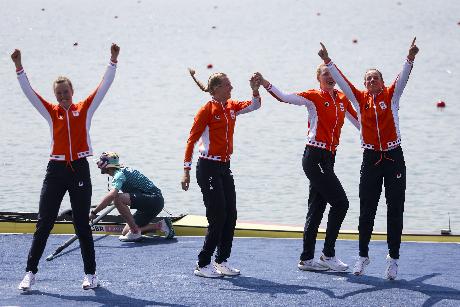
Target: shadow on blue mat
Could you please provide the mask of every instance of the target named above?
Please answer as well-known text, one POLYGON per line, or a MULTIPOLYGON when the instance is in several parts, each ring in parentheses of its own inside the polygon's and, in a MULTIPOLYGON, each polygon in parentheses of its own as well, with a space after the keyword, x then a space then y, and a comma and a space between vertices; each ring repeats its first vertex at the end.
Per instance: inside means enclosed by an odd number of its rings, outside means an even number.
POLYGON ((423 276, 410 280, 403 280, 405 279, 390 281, 380 278, 369 276, 357 276, 350 274, 345 276, 348 282, 365 285, 372 286, 371 288, 362 289, 350 292, 338 297, 342 299, 348 297, 360 294, 376 292, 381 290, 394 289, 400 289, 407 290, 424 294, 429 297, 422 306, 426 307, 434 305, 443 300, 455 300, 460 301, 460 293, 457 289, 424 283, 425 281, 431 278, 443 275, 440 273, 433 273, 428 275, 423 276))
POLYGON ((239 276, 234 276, 236 277, 224 278, 224 280, 229 282, 236 286, 242 289, 230 289, 220 288, 219 290, 250 292, 254 293, 263 294, 268 294, 274 298, 277 294, 288 294, 290 295, 295 294, 302 295, 308 292, 307 290, 316 291, 322 292, 332 298, 337 298, 333 291, 326 289, 322 287, 315 287, 299 285, 285 284, 279 283, 272 281, 253 277, 239 276))
POLYGON ((377 292, 382 290, 397 289, 407 290, 421 293, 429 297, 422 306, 426 307, 434 305, 443 300, 455 300, 460 301, 460 293, 457 289, 429 284, 425 283, 426 280, 442 274, 434 273, 411 280, 399 280, 389 281, 385 279, 369 276, 357 276, 350 274, 328 272, 320 273, 321 274, 336 275, 345 278, 348 282, 356 284, 371 286, 371 288, 362 289, 346 293, 342 295, 337 295, 332 291, 322 287, 316 287, 301 285, 284 284, 253 277, 239 276, 231 278, 225 278, 225 280, 241 289, 229 289, 221 288, 219 290, 248 292, 262 294, 268 294, 274 298, 277 294, 300 295, 304 294, 310 291, 319 291, 334 299, 342 300, 356 295, 377 292))
POLYGON ((25 295, 38 295, 52 297, 65 300, 84 303, 85 302, 90 302, 99 303, 103 306, 125 306, 129 305, 134 306, 176 306, 181 307, 186 305, 173 304, 155 301, 152 301, 134 298, 128 296, 116 294, 102 287, 92 290, 87 291, 94 291, 95 296, 82 296, 62 295, 53 293, 49 293, 37 290, 32 290, 25 295))

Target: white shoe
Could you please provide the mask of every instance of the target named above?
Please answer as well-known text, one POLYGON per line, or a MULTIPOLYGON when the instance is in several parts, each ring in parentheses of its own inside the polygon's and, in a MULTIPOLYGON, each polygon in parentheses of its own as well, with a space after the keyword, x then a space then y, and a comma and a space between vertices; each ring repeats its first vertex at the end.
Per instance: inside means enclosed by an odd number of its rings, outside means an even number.
POLYGON ((216 278, 223 277, 223 274, 222 274, 216 270, 214 266, 211 264, 209 264, 203 267, 199 267, 197 263, 196 269, 195 267, 194 273, 196 276, 208 278, 216 278))
POLYGON ((329 268, 319 264, 313 259, 309 259, 311 260, 304 260, 299 261, 298 265, 297 265, 300 270, 311 271, 327 271, 329 268))
POLYGON ((23 291, 27 291, 31 290, 32 285, 34 285, 35 281, 35 274, 34 274, 30 271, 28 271, 21 282, 18 286, 18 289, 23 291))
POLYGON ((119 236, 119 240, 125 242, 132 242, 139 241, 142 237, 142 235, 140 231, 139 231, 136 233, 131 232, 131 230, 129 230, 127 234, 119 236))
POLYGON ((385 271, 385 278, 389 280, 393 280, 396 279, 398 272, 398 262, 397 264, 398 259, 394 259, 387 255, 387 267, 385 271))
POLYGON ((84 290, 93 289, 99 287, 99 285, 98 278, 96 274, 86 274, 84 277, 82 285, 82 287, 84 290))
POLYGON ((348 265, 344 263, 339 259, 336 257, 326 257, 323 253, 317 261, 318 263, 319 264, 332 270, 338 272, 343 272, 347 270, 348 270, 348 265))
POLYGON ((223 274, 221 275, 229 276, 233 276, 240 275, 240 270, 235 268, 230 267, 227 261, 225 261, 221 263, 220 264, 214 261, 213 264, 213 265, 217 272, 223 274))
POLYGON ((370 264, 370 260, 369 257, 364 257, 358 256, 358 257, 353 269, 353 274, 357 276, 362 275, 364 274, 365 268, 366 266, 370 264))
POLYGON ((175 232, 170 218, 169 217, 165 217, 161 222, 161 230, 164 234, 165 239, 170 239, 174 238, 175 234, 175 232))

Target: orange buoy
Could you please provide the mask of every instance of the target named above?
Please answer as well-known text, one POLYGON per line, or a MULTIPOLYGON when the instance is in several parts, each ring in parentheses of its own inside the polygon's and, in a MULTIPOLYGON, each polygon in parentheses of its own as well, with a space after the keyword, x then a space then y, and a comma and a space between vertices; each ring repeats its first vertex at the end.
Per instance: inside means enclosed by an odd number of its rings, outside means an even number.
POLYGON ((444 108, 446 107, 446 103, 443 101, 438 101, 436 104, 437 107, 440 108, 444 108))
POLYGON ((213 67, 213 65, 212 64, 208 64, 207 67, 208 69, 212 69, 213 67))

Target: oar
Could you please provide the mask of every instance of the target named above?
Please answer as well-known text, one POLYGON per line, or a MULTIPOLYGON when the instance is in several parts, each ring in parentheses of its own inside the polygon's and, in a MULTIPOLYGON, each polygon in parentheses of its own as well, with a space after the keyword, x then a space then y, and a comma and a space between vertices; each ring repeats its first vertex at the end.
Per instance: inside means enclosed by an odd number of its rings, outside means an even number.
MULTIPOLYGON (((52 260, 61 252, 79 238, 76 234, 66 241, 60 246, 51 254, 46 258, 47 262, 52 260)), ((94 226, 95 225, 104 217, 109 213, 115 208, 115 205, 111 205, 111 206, 107 208, 107 210, 95 219, 90 223, 90 227, 94 226)))

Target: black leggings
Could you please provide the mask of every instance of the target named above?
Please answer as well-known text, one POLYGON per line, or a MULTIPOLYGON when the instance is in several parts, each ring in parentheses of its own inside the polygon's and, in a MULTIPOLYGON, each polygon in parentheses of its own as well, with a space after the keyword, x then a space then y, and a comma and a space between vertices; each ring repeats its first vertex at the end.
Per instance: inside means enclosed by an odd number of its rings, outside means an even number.
POLYGON ((86 159, 82 158, 72 162, 69 164, 63 161, 49 161, 41 192, 39 206, 38 220, 31 247, 28 255, 26 271, 31 271, 35 274, 38 270, 38 264, 46 245, 47 240, 56 220, 62 200, 66 192, 69 192, 75 231, 79 238, 84 265, 84 270, 85 274, 94 274, 96 270, 95 254, 92 233, 89 223, 89 214, 91 202, 92 188, 89 166, 86 159))
POLYGON ((230 169, 230 162, 223 162, 208 160, 200 158, 197 165, 196 176, 203 195, 203 201, 206 208, 206 216, 209 224, 202 249, 198 256, 198 265, 201 267, 208 265, 217 246, 217 251, 215 261, 221 263, 227 260, 230 256, 237 217, 235 187, 232 173, 230 169))
POLYGON ((314 259, 315 246, 318 229, 328 202, 331 206, 328 217, 325 241, 323 251, 324 255, 328 257, 335 257, 335 243, 342 223, 348 210, 349 204, 346 194, 339 180, 334 172, 335 155, 330 151, 310 146, 306 146, 302 161, 302 165, 305 173, 310 181, 308 204, 308 209, 303 237, 303 251, 300 257, 300 261, 314 259))
POLYGON ((382 190, 382 182, 385 187, 385 194, 387 206, 387 241, 390 257, 394 259, 399 259, 399 254, 403 224, 403 217, 405 197, 406 181, 406 168, 402 148, 400 147, 386 152, 380 152, 366 149, 363 153, 363 157, 359 189, 360 203, 359 232, 359 254, 363 257, 368 257, 368 248, 372 233, 378 204, 382 190))

